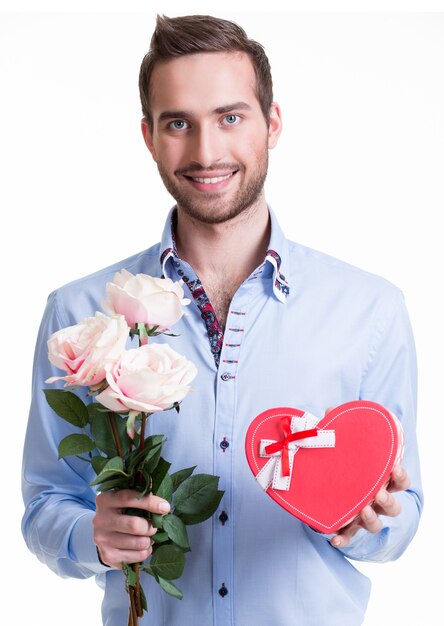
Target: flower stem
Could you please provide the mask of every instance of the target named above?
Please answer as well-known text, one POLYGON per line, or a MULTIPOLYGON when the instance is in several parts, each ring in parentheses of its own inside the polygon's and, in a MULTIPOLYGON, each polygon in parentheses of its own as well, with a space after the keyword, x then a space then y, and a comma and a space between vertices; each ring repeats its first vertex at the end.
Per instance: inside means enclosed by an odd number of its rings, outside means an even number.
POLYGON ((138 616, 136 607, 135 594, 135 588, 131 586, 128 589, 130 601, 129 610, 128 622, 128 626, 138 626, 138 616))
POLYGON ((121 444, 117 428, 115 415, 111 412, 108 412, 108 417, 110 425, 112 430, 113 436, 117 451, 117 453, 119 457, 123 457, 121 444))
POLYGON ((138 617, 143 617, 143 609, 141 600, 140 587, 140 581, 139 564, 137 563, 133 565, 136 576, 135 598, 136 602, 136 609, 138 617))
POLYGON ((140 440, 139 449, 142 450, 144 449, 145 439, 145 430, 147 418, 147 414, 146 413, 142 413, 142 417, 140 435, 140 440))

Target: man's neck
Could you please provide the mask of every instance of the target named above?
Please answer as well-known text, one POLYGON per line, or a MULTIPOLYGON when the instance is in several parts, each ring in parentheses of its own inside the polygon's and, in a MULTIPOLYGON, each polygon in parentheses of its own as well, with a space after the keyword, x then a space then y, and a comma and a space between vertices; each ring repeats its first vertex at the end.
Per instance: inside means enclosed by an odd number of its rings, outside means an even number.
POLYGON ((176 245, 179 256, 190 264, 201 279, 208 275, 214 278, 220 276, 231 280, 242 277, 242 282, 264 259, 270 235, 269 211, 264 200, 230 221, 219 224, 209 224, 198 221, 190 217, 179 209, 177 213, 176 233, 176 245))
POLYGON ((207 224, 193 219, 178 208, 176 230, 176 244, 179 257, 191 265, 201 281, 222 327, 224 327, 229 305, 233 296, 242 283, 264 260, 270 236, 270 221, 268 209, 263 197, 255 206, 229 221, 221 224, 207 224))

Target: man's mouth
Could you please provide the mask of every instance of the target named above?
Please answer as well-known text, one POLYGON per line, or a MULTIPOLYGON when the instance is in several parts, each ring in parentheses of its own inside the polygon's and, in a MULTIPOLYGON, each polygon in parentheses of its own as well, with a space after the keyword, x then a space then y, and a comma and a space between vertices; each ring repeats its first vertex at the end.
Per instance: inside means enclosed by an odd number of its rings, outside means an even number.
POLYGON ((215 184, 222 181, 226 180, 235 174, 235 172, 232 172, 228 174, 223 176, 211 177, 190 177, 193 181, 201 183, 210 184, 215 184))
POLYGON ((201 192, 212 193, 220 193, 230 186, 231 179, 236 175, 239 170, 237 169, 227 173, 222 171, 214 171, 216 172, 207 171, 199 172, 200 175, 193 175, 193 172, 182 172, 182 176, 191 184, 193 188, 201 192))

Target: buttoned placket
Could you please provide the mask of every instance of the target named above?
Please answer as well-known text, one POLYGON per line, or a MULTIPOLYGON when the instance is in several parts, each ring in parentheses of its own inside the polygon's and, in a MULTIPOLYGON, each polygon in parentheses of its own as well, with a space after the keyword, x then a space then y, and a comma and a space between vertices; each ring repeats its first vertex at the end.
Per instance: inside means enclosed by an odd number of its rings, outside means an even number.
POLYGON ((215 432, 215 450, 214 471, 220 478, 225 492, 220 509, 213 524, 213 578, 216 593, 214 617, 214 626, 223 626, 234 623, 233 615, 234 607, 233 570, 234 558, 235 498, 234 490, 235 478, 233 471, 233 457, 236 447, 243 446, 243 441, 232 440, 237 409, 238 373, 242 357, 242 347, 248 326, 248 310, 250 282, 246 281, 235 294, 228 312, 221 353, 216 391, 215 432))
MULTIPOLYGON (((265 262, 241 285, 232 300, 228 314, 220 353, 217 347, 210 337, 210 330, 207 326, 210 342, 210 348, 215 359, 217 369, 216 376, 214 432, 214 474, 220 477, 220 488, 225 491, 219 509, 213 518, 213 586, 214 626, 225 626, 234 623, 234 598, 233 579, 234 557, 235 496, 233 489, 235 484, 233 468, 233 454, 235 446, 244 446, 243 442, 233 441, 233 434, 237 408, 236 403, 238 383, 237 377, 241 356, 241 349, 248 325, 248 317, 249 291, 263 273, 265 262)), ((190 266, 177 258, 176 252, 172 252, 173 262, 177 276, 194 289, 192 283, 197 277, 190 266)), ((286 280, 279 272, 279 264, 274 257, 270 258, 267 252, 267 258, 273 266, 273 291, 280 301, 284 301, 288 291, 287 287, 281 288, 280 282, 286 280), (281 281, 276 280, 277 275, 281 281)))

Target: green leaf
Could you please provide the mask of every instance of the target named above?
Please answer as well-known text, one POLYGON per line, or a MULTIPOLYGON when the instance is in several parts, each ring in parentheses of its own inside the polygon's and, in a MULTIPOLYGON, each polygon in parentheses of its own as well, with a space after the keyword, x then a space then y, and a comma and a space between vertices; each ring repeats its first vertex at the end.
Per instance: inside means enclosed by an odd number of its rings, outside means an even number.
POLYGON ((91 464, 96 474, 100 474, 101 471, 108 461, 108 459, 99 455, 95 455, 97 456, 93 456, 91 460, 91 464))
POLYGON ((184 553, 181 549, 174 545, 161 545, 155 549, 151 558, 150 566, 155 575, 163 578, 167 580, 171 580, 179 578, 182 574, 186 560, 184 553))
POLYGON ((153 472, 160 458, 161 449, 165 439, 163 435, 154 435, 146 438, 144 442, 144 447, 141 451, 138 447, 129 454, 127 458, 128 473, 133 473, 136 468, 142 463, 146 464, 146 469, 151 473, 153 472), (153 463, 153 456, 155 458, 153 463))
POLYGON ((159 529, 163 529, 163 520, 164 516, 159 514, 155 514, 153 513, 151 517, 152 524, 155 528, 159 529))
POLYGON ((140 570, 143 571, 152 576, 155 577, 155 575, 154 573, 149 566, 142 566, 141 565, 140 570))
POLYGON ((160 457, 157 465, 155 469, 152 474, 152 492, 156 494, 158 489, 169 469, 171 464, 161 457, 160 457))
POLYGON ((191 525, 203 522, 209 518, 214 514, 217 509, 224 494, 224 491, 216 491, 211 499, 208 500, 204 507, 200 510, 193 513, 180 512, 175 509, 174 513, 179 516, 186 525, 191 525))
POLYGON ((151 536, 155 543, 163 543, 169 540, 168 534, 165 532, 159 531, 161 532, 157 532, 155 535, 151 536))
POLYGON ((172 497, 173 489, 172 480, 170 475, 166 474, 163 479, 156 491, 152 491, 156 495, 170 502, 172 497))
POLYGON ((95 444, 87 435, 81 434, 71 434, 60 441, 58 448, 58 457, 61 459, 72 455, 76 455, 91 451, 95 449, 95 444))
POLYGON ((179 485, 183 482, 192 474, 194 470, 198 466, 195 466, 188 468, 177 471, 172 474, 171 475, 172 480, 173 484, 173 492, 174 490, 175 492, 179 485))
POLYGON ((166 532, 171 540, 180 547, 186 550, 190 549, 188 537, 186 527, 184 523, 180 518, 173 514, 166 514, 163 520, 163 528, 166 532))
POLYGON ((215 499, 219 478, 216 476, 205 474, 196 474, 186 479, 178 488, 175 493, 174 501, 175 513, 185 520, 182 514, 195 515, 207 510, 209 505, 212 505, 215 499))
POLYGON ((148 609, 147 604, 146 596, 144 592, 143 588, 140 584, 139 589, 140 597, 142 609, 145 611, 148 609))
POLYGON ((156 580, 164 591, 170 595, 180 600, 183 598, 183 592, 173 583, 159 576, 156 576, 156 580))
POLYGON ((137 577, 135 572, 131 564, 123 563, 122 564, 122 568, 124 572, 126 580, 126 585, 129 586, 135 587, 137 583, 137 577))
POLYGON ((129 484, 128 479, 123 476, 118 477, 120 478, 111 478, 104 480, 100 482, 96 482, 95 485, 102 492, 119 489, 128 489, 132 486, 129 484))
POLYGON ((78 396, 70 391, 58 389, 45 389, 44 392, 48 403, 55 413, 69 423, 77 427, 82 428, 88 423, 88 412, 86 406, 78 396))
POLYGON ((129 448, 131 441, 126 432, 126 419, 115 413, 108 411, 104 412, 103 406, 98 403, 94 403, 88 406, 88 412, 91 425, 91 432, 96 443, 96 447, 110 457, 117 456, 118 452, 110 420, 113 419, 118 436, 121 448, 122 454, 125 455, 129 448))
POLYGON ((151 475, 143 468, 137 471, 136 473, 131 476, 131 484, 130 488, 135 489, 139 492, 138 498, 140 498, 150 492, 151 480, 151 475))
POLYGON ((121 457, 116 456, 109 460, 104 466, 99 474, 94 481, 89 484, 96 485, 105 481, 109 479, 114 479, 118 478, 118 474, 128 478, 128 474, 125 473, 123 466, 123 461, 121 457))

